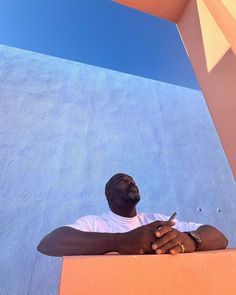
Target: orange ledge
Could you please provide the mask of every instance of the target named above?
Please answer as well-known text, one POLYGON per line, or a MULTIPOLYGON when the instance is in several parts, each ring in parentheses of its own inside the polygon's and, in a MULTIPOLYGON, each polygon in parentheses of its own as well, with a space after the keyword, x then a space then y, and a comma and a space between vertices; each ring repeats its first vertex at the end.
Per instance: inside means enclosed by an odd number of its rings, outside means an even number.
POLYGON ((133 256, 127 255, 81 256, 63 257, 63 261, 60 286, 60 295, 93 295, 97 294, 106 295, 137 295, 156 294, 181 295, 187 294, 196 295, 235 295, 236 285, 235 275, 236 273, 236 249, 229 250, 202 252, 172 256, 173 255, 145 255, 133 256))

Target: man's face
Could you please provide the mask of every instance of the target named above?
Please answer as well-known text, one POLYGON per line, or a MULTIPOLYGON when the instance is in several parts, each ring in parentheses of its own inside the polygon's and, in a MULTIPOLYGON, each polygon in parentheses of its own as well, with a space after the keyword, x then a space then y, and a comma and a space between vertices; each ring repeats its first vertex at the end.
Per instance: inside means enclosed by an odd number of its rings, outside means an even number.
POLYGON ((135 182, 131 176, 124 174, 118 174, 116 177, 116 174, 110 185, 108 190, 108 194, 107 196, 110 202, 120 204, 118 205, 127 204, 134 204, 134 205, 138 203, 140 199, 140 196, 138 188, 135 183, 135 182))

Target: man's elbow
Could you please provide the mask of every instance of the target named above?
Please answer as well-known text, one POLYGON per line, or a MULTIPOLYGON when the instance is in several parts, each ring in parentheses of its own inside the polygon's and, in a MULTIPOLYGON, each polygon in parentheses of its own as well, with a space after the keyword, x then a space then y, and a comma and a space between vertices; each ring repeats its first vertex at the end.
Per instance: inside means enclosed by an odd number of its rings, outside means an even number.
POLYGON ((214 228, 217 234, 218 234, 219 248, 219 249, 223 249, 227 248, 229 240, 228 242, 228 240, 224 233, 219 230, 215 228, 214 228))
POLYGON ((43 254, 51 256, 50 255, 48 251, 47 247, 44 246, 42 242, 42 241, 38 244, 37 249, 38 251, 43 254))
POLYGON ((223 249, 227 248, 229 242, 226 236, 222 233, 223 237, 222 238, 222 245, 223 247, 222 246, 223 249))
POLYGON ((216 230, 218 234, 218 240, 217 238, 218 242, 218 246, 219 245, 218 249, 223 249, 227 248, 228 244, 228 240, 226 236, 225 237, 224 233, 216 229, 216 230))
POLYGON ((37 250, 41 253, 45 255, 52 256, 54 256, 58 257, 62 256, 58 251, 43 239, 39 244, 38 243, 37 250))

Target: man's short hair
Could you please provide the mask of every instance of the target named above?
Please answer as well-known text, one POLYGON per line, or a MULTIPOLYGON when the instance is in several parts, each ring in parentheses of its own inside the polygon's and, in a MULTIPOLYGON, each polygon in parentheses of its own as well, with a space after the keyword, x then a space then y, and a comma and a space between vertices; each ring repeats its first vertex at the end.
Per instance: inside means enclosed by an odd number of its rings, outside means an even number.
POLYGON ((117 179, 118 178, 122 177, 123 176, 128 175, 124 173, 117 173, 111 177, 108 181, 105 186, 105 194, 106 194, 108 190, 109 190, 111 186, 117 179))

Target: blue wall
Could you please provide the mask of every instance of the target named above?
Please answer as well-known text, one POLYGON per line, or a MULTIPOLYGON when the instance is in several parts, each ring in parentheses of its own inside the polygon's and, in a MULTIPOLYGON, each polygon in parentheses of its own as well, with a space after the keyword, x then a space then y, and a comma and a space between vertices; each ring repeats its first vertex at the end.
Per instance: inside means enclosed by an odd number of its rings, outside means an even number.
POLYGON ((233 233, 236 223, 235 183, 216 133, 201 92, 113 71, 0 45, 0 176, 1 198, 0 208, 1 224, 1 259, 1 294, 28 294, 41 295, 56 294, 59 279, 61 259, 44 256, 36 251, 37 244, 44 235, 55 228, 72 222, 79 217, 88 213, 99 214, 107 210, 103 189, 106 180, 114 173, 121 171, 127 172, 135 178, 141 190, 142 200, 138 209, 148 212, 160 212, 168 215, 177 210, 179 220, 191 220, 216 225, 228 235, 232 246, 236 246, 236 239, 233 233))

